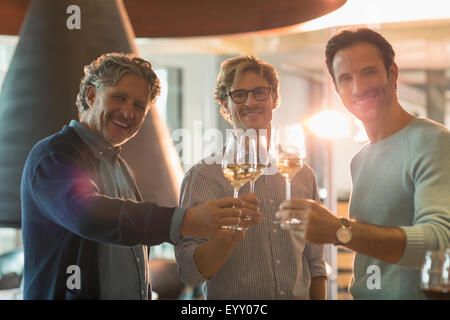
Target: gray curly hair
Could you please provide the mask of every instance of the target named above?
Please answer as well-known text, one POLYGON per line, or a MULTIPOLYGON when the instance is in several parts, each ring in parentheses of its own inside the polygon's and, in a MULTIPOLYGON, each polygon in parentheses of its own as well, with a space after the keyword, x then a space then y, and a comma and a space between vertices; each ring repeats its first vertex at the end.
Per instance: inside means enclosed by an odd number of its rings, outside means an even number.
POLYGON ((141 77, 148 82, 150 93, 150 103, 154 103, 161 90, 159 80, 152 68, 152 65, 147 61, 138 57, 134 54, 114 53, 107 53, 102 55, 88 65, 84 67, 84 72, 85 74, 81 80, 80 87, 76 102, 79 116, 86 110, 90 107, 89 106, 86 101, 86 91, 88 87, 92 85, 97 89, 106 86, 115 86, 124 74, 131 73, 141 77))

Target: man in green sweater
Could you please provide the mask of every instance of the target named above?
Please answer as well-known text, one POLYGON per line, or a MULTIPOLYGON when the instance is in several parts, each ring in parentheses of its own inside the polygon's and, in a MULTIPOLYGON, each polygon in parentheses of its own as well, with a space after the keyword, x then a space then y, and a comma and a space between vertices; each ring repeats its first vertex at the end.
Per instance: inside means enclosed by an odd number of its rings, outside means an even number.
POLYGON ((305 239, 313 243, 342 245, 355 251, 354 276, 349 290, 355 299, 426 299, 420 290, 420 270, 427 250, 442 250, 450 247, 450 131, 443 126, 428 119, 414 117, 405 111, 399 103, 396 90, 397 86, 398 68, 394 61, 394 52, 391 45, 378 33, 366 28, 354 30, 345 30, 332 37, 326 46, 326 62, 336 90, 347 110, 363 123, 370 141, 352 158, 351 169, 353 187, 350 205, 350 220, 339 219, 324 207, 310 200, 296 199, 282 203, 278 216, 295 213, 304 219, 305 239))

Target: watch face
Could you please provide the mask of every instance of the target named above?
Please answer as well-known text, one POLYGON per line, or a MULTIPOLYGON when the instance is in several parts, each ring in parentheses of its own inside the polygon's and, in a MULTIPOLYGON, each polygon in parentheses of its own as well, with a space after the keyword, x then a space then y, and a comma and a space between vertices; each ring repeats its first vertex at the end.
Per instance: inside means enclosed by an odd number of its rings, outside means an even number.
POLYGON ((352 237, 352 233, 350 229, 348 228, 342 228, 342 227, 338 229, 336 233, 337 239, 338 239, 340 243, 346 244, 346 243, 350 242, 350 241, 352 237))

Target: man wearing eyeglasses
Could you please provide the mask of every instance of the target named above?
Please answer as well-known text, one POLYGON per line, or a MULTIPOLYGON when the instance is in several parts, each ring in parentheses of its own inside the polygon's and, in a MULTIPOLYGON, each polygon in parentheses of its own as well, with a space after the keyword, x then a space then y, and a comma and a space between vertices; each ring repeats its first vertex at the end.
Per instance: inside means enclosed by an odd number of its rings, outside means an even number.
MULTIPOLYGON (((240 188, 241 198, 258 205, 264 217, 262 222, 245 230, 236 231, 206 239, 194 238, 184 238, 175 248, 177 261, 183 281, 192 286, 202 283, 205 299, 326 299, 326 272, 323 257, 323 246, 307 243, 283 230, 277 225, 273 224, 276 210, 285 196, 284 180, 279 174, 261 175, 255 184, 255 193, 249 193, 249 184, 240 188)), ((265 130, 270 141, 272 115, 279 102, 279 91, 278 76, 274 67, 253 56, 240 56, 223 62, 217 81, 215 99, 220 104, 222 116, 236 129, 246 129, 265 130)), ((228 181, 224 178, 220 164, 207 158, 192 167, 187 173, 183 181, 181 193, 181 206, 187 208, 215 199, 233 195, 233 189, 228 181)), ((307 166, 292 179, 292 194, 298 197, 318 199, 315 178, 312 169, 307 166)))

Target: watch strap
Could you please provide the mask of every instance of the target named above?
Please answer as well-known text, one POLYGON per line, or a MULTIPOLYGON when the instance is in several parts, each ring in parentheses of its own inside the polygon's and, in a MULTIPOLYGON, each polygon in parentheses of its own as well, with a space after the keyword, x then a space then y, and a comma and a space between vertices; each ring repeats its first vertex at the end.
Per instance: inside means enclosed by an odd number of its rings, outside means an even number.
POLYGON ((351 229, 350 223, 349 220, 348 220, 345 218, 340 218, 341 224, 342 225, 347 228, 351 229))

